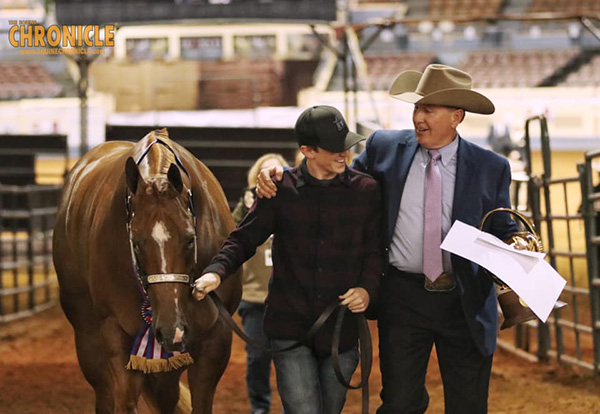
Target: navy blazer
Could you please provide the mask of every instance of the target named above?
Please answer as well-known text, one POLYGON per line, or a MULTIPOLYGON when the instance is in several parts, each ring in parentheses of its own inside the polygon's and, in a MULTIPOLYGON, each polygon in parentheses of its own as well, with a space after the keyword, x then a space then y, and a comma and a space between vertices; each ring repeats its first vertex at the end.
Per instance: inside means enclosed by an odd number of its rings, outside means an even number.
MULTIPOLYGON (((492 209, 500 207, 511 207, 509 188, 511 181, 510 167, 507 160, 493 152, 482 148, 459 137, 456 177, 452 214, 452 222, 458 220, 478 228, 484 215, 492 209)), ((381 183, 384 197, 386 225, 386 244, 388 252, 393 235, 404 187, 410 166, 418 147, 414 130, 404 130, 398 131, 380 130, 373 133, 366 142, 366 148, 354 161, 353 167, 371 175, 381 183)), ((498 317, 495 287, 492 279, 476 264, 453 254, 451 258, 453 270, 457 277, 463 309, 473 338, 482 354, 489 355, 495 351, 496 344, 498 317)), ((516 231, 516 225, 508 214, 495 214, 485 230, 503 239, 516 231)))

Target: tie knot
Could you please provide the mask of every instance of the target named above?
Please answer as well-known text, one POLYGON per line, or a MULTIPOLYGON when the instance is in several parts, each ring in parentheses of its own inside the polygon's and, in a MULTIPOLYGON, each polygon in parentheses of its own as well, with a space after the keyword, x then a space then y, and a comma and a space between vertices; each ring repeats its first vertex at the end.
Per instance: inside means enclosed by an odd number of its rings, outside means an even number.
POLYGON ((436 149, 432 149, 427 151, 430 157, 433 161, 438 161, 441 157, 440 151, 436 149))

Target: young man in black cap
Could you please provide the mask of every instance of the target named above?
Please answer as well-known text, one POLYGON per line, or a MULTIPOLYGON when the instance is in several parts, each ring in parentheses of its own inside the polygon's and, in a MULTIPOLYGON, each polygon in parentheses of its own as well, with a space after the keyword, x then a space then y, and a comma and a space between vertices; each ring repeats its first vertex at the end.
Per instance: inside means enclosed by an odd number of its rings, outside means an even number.
MULTIPOLYGON (((305 339, 308 330, 330 303, 339 299, 352 313, 364 312, 375 298, 383 268, 381 227, 382 207, 380 187, 373 178, 346 166, 348 150, 365 138, 350 131, 339 111, 331 106, 314 106, 304 111, 297 121, 295 128, 299 146, 305 158, 300 166, 286 171, 278 184, 279 196, 273 199, 262 199, 255 203, 237 229, 232 232, 220 251, 195 282, 194 296, 199 300, 218 287, 222 279, 233 273, 273 233, 273 273, 265 305, 264 328, 273 348, 280 349, 305 339)), ((335 320, 331 318, 309 342, 293 350, 276 354, 274 358, 279 392, 286 414, 339 414, 344 406, 347 389, 338 382, 332 365, 331 348, 335 320)), ((358 363, 356 322, 347 317, 340 340, 339 359, 344 378, 350 378, 358 363)))

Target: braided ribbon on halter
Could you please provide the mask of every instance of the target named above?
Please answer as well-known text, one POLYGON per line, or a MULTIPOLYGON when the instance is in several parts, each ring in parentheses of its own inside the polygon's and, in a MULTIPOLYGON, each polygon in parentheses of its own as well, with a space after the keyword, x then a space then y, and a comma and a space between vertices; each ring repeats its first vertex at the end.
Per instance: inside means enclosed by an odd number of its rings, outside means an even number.
MULTIPOLYGON (((133 260, 134 273, 136 274, 139 288, 143 298, 141 310, 142 317, 144 322, 141 328, 137 333, 126 369, 133 370, 137 370, 147 373, 165 372, 177 369, 192 364, 194 361, 189 353, 169 352, 165 350, 161 344, 157 341, 152 325, 152 308, 137 265, 137 261, 134 254, 132 242, 130 242, 131 253, 133 260)), ((148 283, 175 282, 189 283, 189 276, 177 274, 148 275, 148 283)))

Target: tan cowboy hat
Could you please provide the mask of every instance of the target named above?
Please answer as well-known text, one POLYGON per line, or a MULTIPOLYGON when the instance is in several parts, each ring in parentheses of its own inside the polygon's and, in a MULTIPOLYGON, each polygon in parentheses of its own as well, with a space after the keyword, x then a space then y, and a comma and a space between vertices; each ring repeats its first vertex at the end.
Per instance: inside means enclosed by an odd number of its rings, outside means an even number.
POLYGON ((403 71, 394 81, 389 92, 392 97, 409 103, 437 105, 459 108, 471 112, 483 114, 492 114, 495 110, 493 103, 485 96, 471 89, 472 79, 470 75, 453 67, 439 64, 429 64, 423 73, 416 71, 403 71))

